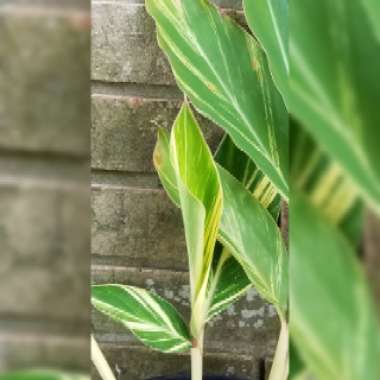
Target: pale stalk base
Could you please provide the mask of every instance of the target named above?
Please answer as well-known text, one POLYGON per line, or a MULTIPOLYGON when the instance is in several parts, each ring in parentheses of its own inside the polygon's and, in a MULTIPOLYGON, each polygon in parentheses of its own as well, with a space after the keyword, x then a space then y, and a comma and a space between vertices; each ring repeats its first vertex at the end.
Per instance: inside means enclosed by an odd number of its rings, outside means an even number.
POLYGON ((191 380, 202 380, 203 376, 203 358, 202 351, 200 348, 196 347, 191 349, 191 380))
POLYGON ((281 330, 273 362, 270 374, 268 380, 287 380, 289 371, 289 337, 288 326, 286 321, 281 321, 281 330))
POLYGON ((91 359, 97 370, 99 374, 103 380, 116 380, 116 379, 109 365, 100 349, 100 348, 94 337, 91 334, 91 359))

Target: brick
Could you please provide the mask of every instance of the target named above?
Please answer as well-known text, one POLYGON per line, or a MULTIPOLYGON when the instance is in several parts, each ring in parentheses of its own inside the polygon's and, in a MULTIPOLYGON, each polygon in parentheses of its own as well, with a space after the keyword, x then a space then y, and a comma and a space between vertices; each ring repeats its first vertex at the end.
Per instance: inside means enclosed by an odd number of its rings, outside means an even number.
MULTIPOLYGON (((181 105, 181 101, 168 99, 150 99, 138 97, 125 96, 93 95, 92 129, 92 168, 111 170, 122 170, 136 172, 150 172, 154 171, 152 160, 154 147, 157 139, 157 130, 159 126, 170 130, 181 105)), ((214 150, 222 137, 222 130, 214 126, 203 118, 198 118, 201 124, 207 140, 214 150)))
MULTIPOLYGON (((206 349, 210 352, 225 352, 226 350, 240 354, 253 355, 257 360, 272 354, 278 333, 278 321, 274 308, 263 301, 254 289, 252 289, 236 303, 209 323, 206 329, 206 349)), ((187 321, 190 314, 189 297, 189 283, 188 274, 168 271, 136 269, 104 266, 94 266, 93 271, 93 283, 119 283, 142 287, 155 292, 174 304, 187 321)), ((138 341, 121 325, 112 321, 95 310, 92 319, 95 331, 104 336, 107 340, 115 342, 128 342, 135 345, 138 341)))
MULTIPOLYGON (((24 178, 21 182, 17 177, 15 182, 1 185, 0 190, 0 238, 2 250, 0 272, 0 315, 19 318, 52 319, 64 321, 88 321, 89 308, 89 229, 89 212, 88 191, 77 186, 60 181, 33 179, 24 178)), ((2 182, 7 181, 6 177, 2 176, 2 182)))
POLYGON ((0 52, 1 69, 0 74, 0 148, 11 150, 39 151, 80 155, 87 155, 89 150, 90 107, 89 94, 89 72, 90 50, 89 16, 87 12, 36 9, 4 7, 0 12, 0 33, 1 37, 0 52))
POLYGON ((89 337, 71 337, 56 335, 51 335, 27 333, 7 332, 9 333, 0 333, 0 345, 1 349, 0 360, 0 372, 34 368, 58 368, 69 371, 79 371, 85 373, 89 373, 90 354, 89 337))
POLYGON ((187 260, 185 254, 186 250, 180 212, 174 207, 164 191, 160 189, 139 188, 113 185, 97 185, 93 187, 92 202, 92 211, 93 215, 92 230, 92 254, 108 258, 108 262, 114 262, 130 267, 151 267, 170 269, 187 269, 187 260))
MULTIPOLYGON (((155 30, 155 26, 153 21, 146 11, 143 3, 115 2, 102 2, 94 1, 92 9, 93 30, 92 35, 92 75, 93 79, 102 81, 144 83, 160 85, 174 85, 175 81, 166 58, 158 46, 155 30)), ((221 0, 216 3, 224 7, 235 9, 241 8, 241 0, 221 0)), ((231 16, 239 21, 244 19, 240 15, 230 12, 231 16)))
MULTIPOLYGON (((146 349, 142 347, 135 347, 130 345, 118 344, 101 343, 100 346, 111 365, 119 380, 146 380, 156 376, 169 375, 175 375, 190 372, 190 358, 186 355, 164 354, 146 349)), ((209 374, 215 374, 236 375, 248 380, 259 380, 259 366, 257 361, 250 356, 241 356, 230 354, 220 354, 206 354, 204 364, 205 372, 209 374)), ((101 380, 94 369, 94 379, 101 380)))
POLYGON ((126 82, 160 84, 174 84, 174 79, 166 59, 157 44, 153 20, 147 14, 143 4, 134 4, 126 2, 98 2, 94 1, 92 9, 92 73, 93 79, 114 82, 126 82))

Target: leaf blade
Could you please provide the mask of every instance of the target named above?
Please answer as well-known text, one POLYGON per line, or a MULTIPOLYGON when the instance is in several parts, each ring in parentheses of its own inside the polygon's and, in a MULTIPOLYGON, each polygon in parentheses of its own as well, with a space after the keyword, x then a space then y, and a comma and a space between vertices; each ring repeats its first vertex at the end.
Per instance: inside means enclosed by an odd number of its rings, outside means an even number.
POLYGON ((369 18, 362 1, 347 2, 340 0, 332 2, 325 0, 319 2, 295 0, 291 5, 290 20, 291 29, 290 50, 292 71, 290 77, 290 95, 287 102, 292 113, 302 122, 324 151, 340 165, 346 175, 350 177, 365 200, 380 213, 380 164, 377 143, 380 137, 379 128, 380 120, 377 101, 380 95, 380 87, 377 79, 380 62, 380 42, 375 35, 369 18))
POLYGON ((179 196, 185 231, 186 242, 189 261, 192 313, 191 329, 194 336, 198 336, 203 330, 204 323, 207 318, 207 287, 211 270, 215 245, 222 212, 223 199, 219 176, 211 153, 198 124, 188 104, 185 101, 174 124, 171 136, 170 145, 171 160, 176 174, 179 196))
POLYGON ((289 85, 288 84, 289 65, 288 50, 288 4, 287 0, 244 0, 244 8, 248 23, 255 36, 257 37, 267 54, 274 80, 283 96, 286 101, 287 98, 289 85))
POLYGON ((136 287, 113 284, 107 285, 96 285, 92 286, 92 293, 91 302, 96 309, 114 320, 120 322, 129 329, 140 340, 145 344, 154 349, 163 352, 184 352, 191 348, 191 338, 187 327, 178 313, 173 306, 157 295, 136 287))
POLYGON ((287 299, 287 284, 288 280, 287 267, 287 254, 280 230, 268 211, 262 207, 258 201, 234 178, 222 168, 218 167, 223 188, 224 200, 224 206, 220 229, 220 240, 231 252, 244 268, 248 276, 260 294, 269 302, 275 305, 286 321, 287 299))
POLYGON ((327 222, 320 212, 302 195, 296 193, 292 198, 292 210, 290 215, 291 251, 290 269, 292 274, 290 290, 290 328, 291 334, 300 349, 299 352, 312 372, 319 378, 329 380, 377 379, 380 373, 378 358, 380 353, 380 331, 376 315, 364 276, 352 247, 338 229, 327 222), (358 349, 360 343, 360 355, 358 349))
POLYGON ((287 113, 281 97, 273 84, 267 65, 265 54, 250 35, 228 18, 221 16, 215 7, 204 1, 146 0, 147 10, 156 21, 160 46, 167 55, 178 83, 197 109, 228 132, 236 144, 252 158, 260 168, 273 182, 281 193, 286 197, 288 193, 287 178, 287 113), (232 51, 227 56, 224 51, 232 51))

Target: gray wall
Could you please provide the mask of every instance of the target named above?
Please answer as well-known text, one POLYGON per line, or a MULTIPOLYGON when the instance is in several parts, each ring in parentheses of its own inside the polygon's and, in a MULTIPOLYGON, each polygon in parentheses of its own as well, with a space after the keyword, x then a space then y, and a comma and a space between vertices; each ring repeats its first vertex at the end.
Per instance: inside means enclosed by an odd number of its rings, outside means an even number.
POLYGON ((90 207, 88 186, 89 178, 89 141, 90 111, 89 88, 90 36, 89 12, 83 6, 79 11, 79 2, 64 9, 57 3, 46 1, 39 4, 15 1, 3 3, 0 8, 0 251, 0 371, 33 366, 47 366, 86 370, 89 366, 88 326, 90 313, 88 284, 90 280, 90 238, 89 217, 90 207))
MULTIPOLYGON (((176 86, 166 60, 157 45, 153 22, 146 13, 142 1, 119 0, 115 1, 93 0, 92 63, 93 88, 92 93, 92 208, 93 212, 92 235, 92 273, 94 283, 116 282, 141 286, 154 290, 171 301, 188 317, 189 313, 187 264, 186 251, 180 214, 172 205, 160 185, 152 165, 152 154, 158 126, 171 127, 181 102, 181 95, 176 86)), ((251 379, 259 379, 263 374, 264 361, 271 355, 275 342, 278 326, 273 308, 263 302, 255 291, 251 291, 238 303, 211 323, 207 331, 206 346, 206 370, 212 372, 244 375, 251 379)), ((122 327, 102 317, 98 312, 93 312, 93 327, 104 351, 120 379, 140 380, 154 375, 171 374, 189 369, 189 358, 185 356, 169 356, 147 350, 122 327)), ((220 130, 203 121, 208 140, 214 147, 222 135, 220 130)), ((223 1, 224 5, 238 6, 239 2, 223 1)))

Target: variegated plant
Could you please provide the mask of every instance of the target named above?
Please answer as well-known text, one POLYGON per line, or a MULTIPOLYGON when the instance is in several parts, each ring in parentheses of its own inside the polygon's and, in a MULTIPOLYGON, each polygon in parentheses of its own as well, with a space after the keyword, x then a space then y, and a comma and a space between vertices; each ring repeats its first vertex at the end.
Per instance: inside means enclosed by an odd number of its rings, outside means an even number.
POLYGON ((288 13, 288 0, 243 0, 244 9, 250 32, 206 0, 146 0, 147 10, 156 22, 159 43, 168 58, 178 85, 187 97, 170 136, 164 130, 160 130, 154 157, 155 165, 168 195, 182 211, 189 259, 192 317, 188 327, 169 303, 141 289, 118 285, 94 286, 93 304, 102 311, 125 324, 145 343, 164 352, 192 351, 192 380, 202 379, 203 334, 206 323, 253 285, 265 299, 276 307, 282 328, 269 380, 286 380, 288 373, 288 255, 277 224, 280 200, 288 201, 290 184, 292 188, 290 210, 291 235, 290 327, 293 360, 291 378, 334 380, 379 379, 380 331, 363 271, 354 252, 360 238, 363 202, 380 213, 380 161, 377 144, 380 138, 378 103, 380 89, 376 75, 380 66, 380 25, 380 8, 377 0, 294 0, 288 13), (190 108, 189 102, 202 114, 224 129, 226 134, 213 159, 190 108), (291 171, 288 179, 289 133, 291 137, 291 171))
POLYGON ((252 35, 206 1, 146 0, 146 8, 156 21, 159 42, 169 59, 178 84, 189 99, 184 104, 169 136, 165 130, 160 130, 154 157, 154 162, 162 183, 171 199, 182 211, 189 262, 192 313, 189 325, 185 324, 178 312, 166 301, 156 295, 141 289, 124 285, 98 285, 93 287, 92 302, 97 309, 125 325, 142 341, 152 348, 168 353, 191 351, 192 380, 202 380, 203 337, 206 323, 226 308, 253 284, 264 299, 276 306, 282 327, 271 373, 271 380, 283 380, 287 378, 288 366, 288 296, 287 251, 277 223, 281 199, 288 200, 288 118, 285 105, 272 77, 264 50, 252 35), (189 101, 202 113, 224 129, 226 134, 213 158, 189 105, 189 101))

